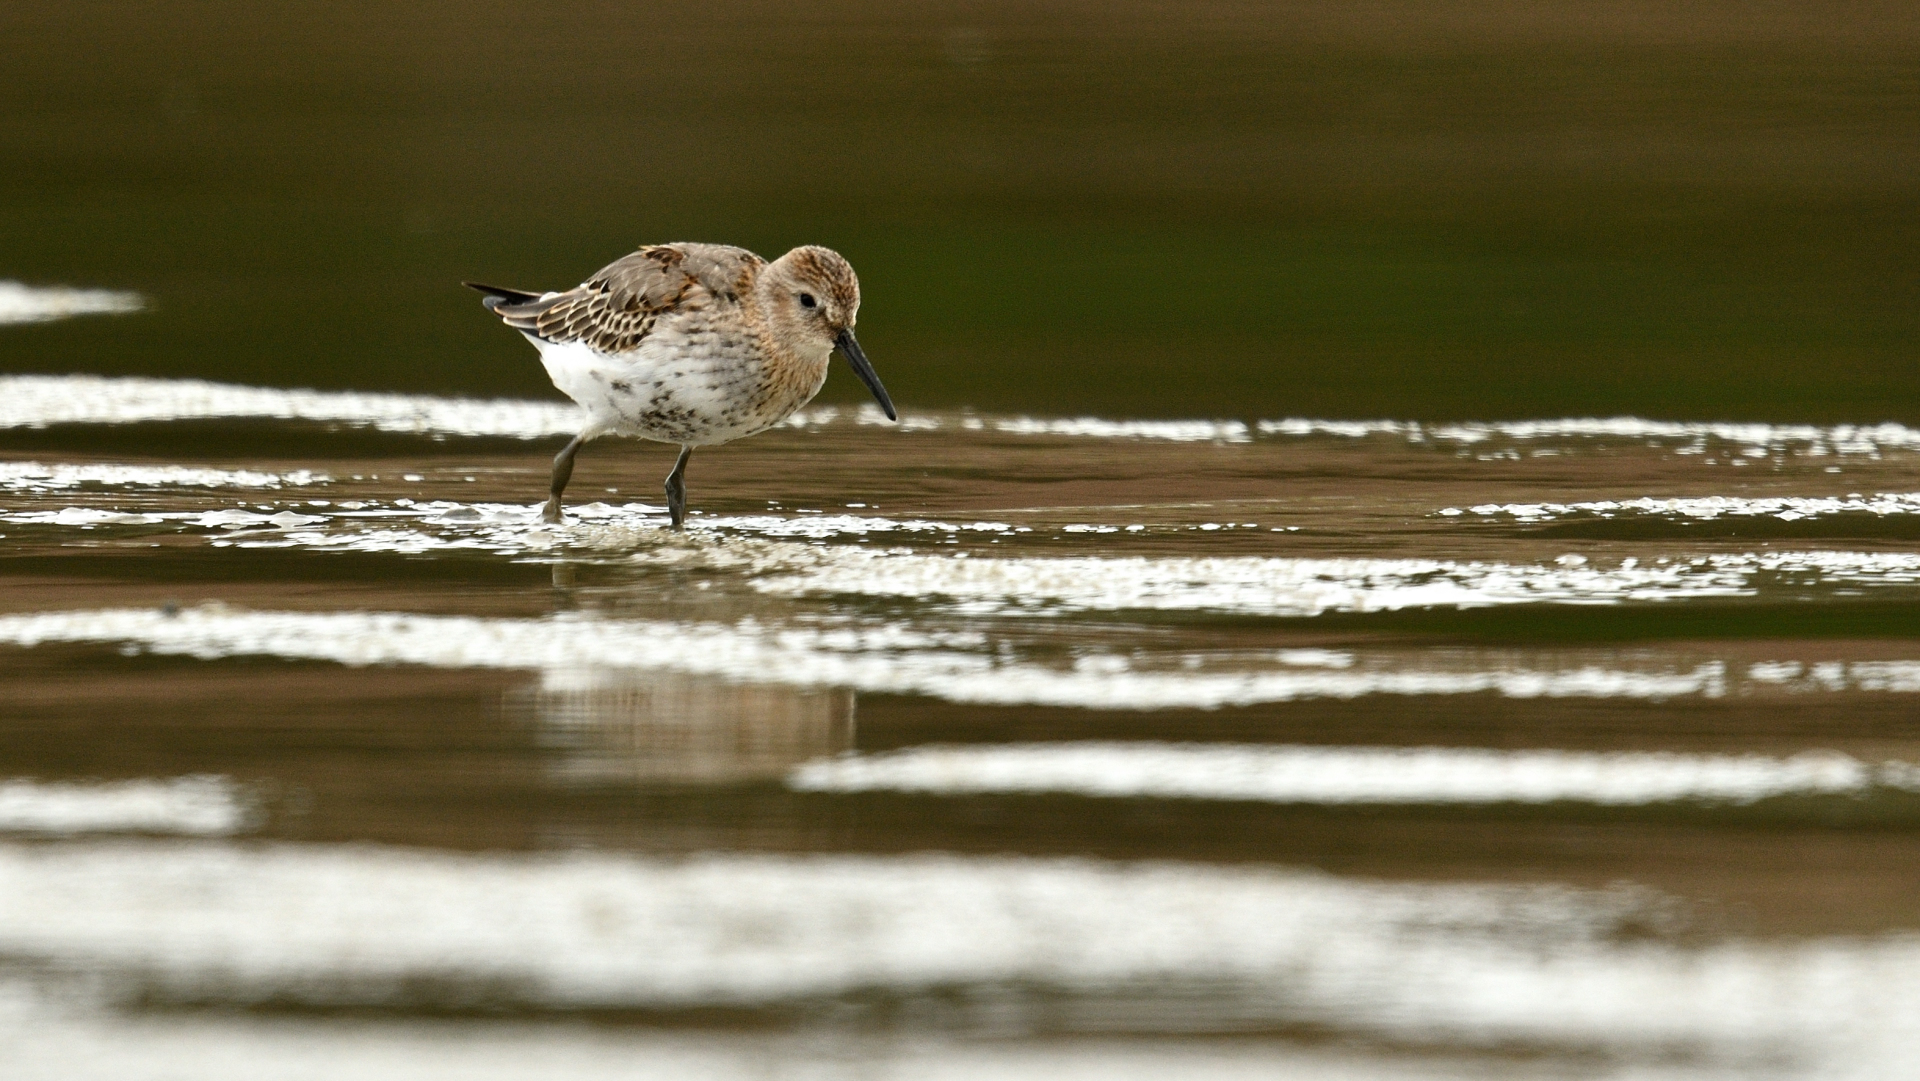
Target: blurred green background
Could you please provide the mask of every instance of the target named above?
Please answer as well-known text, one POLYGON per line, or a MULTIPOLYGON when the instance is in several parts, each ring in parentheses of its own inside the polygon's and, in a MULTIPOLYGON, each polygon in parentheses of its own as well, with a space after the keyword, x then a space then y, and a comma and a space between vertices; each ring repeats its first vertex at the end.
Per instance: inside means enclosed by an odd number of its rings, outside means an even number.
MULTIPOLYGON (((568 285, 640 243, 683 238, 739 243, 769 255, 812 241, 846 252, 864 281, 862 340, 902 404, 1053 414, 1489 418, 1624 413, 1705 419, 1920 420, 1920 5, 1905 3, 1091 3, 760 3, 19 3, 0 5, 0 279, 137 289, 154 299, 151 314, 9 329, 0 339, 0 370, 191 376, 269 385, 554 396, 530 349, 484 315, 460 278, 539 288, 568 285)), ((825 397, 855 402, 864 392, 837 368, 825 397)))

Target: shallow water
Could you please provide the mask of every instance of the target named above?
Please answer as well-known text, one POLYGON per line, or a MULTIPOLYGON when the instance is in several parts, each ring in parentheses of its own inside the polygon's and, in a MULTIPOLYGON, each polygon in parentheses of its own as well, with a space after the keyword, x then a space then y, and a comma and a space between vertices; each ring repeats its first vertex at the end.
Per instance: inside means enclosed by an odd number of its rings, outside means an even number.
POLYGON ((1911 429, 1582 421, 1460 425, 1272 420, 1170 423, 910 411, 897 427, 865 411, 818 407, 778 431, 695 456, 689 530, 671 534, 655 493, 666 449, 607 440, 583 455, 566 524, 537 520, 547 454, 569 417, 548 403, 291 392, 191 382, 0 378, 6 779, 0 785, 1 975, 18 1076, 55 1076, 76 1056, 102 1075, 134 1062, 272 1062, 298 1077, 333 1045, 371 1077, 440 1069, 733 1076, 740 1071, 1237 1076, 1279 1067, 1308 1076, 1886 1076, 1920 1039, 1913 831, 1920 822, 1920 494, 1907 490, 1920 445, 1911 429))
POLYGON ((261 5, 1 4, 0 154, 0 1075, 8 1079, 337 1078, 1878 1078, 1907 1076, 1920 1045, 1920 367, 1919 7, 1879 0, 1827 4, 1063 3, 860 3, 261 5), (637 244, 680 238, 842 250, 862 276, 861 339, 905 415, 888 425, 837 363, 820 400, 780 429, 693 458, 688 531, 663 529, 668 448, 605 440, 582 455, 564 526, 537 520, 549 459, 576 424, 526 348, 457 283, 565 286, 637 244))

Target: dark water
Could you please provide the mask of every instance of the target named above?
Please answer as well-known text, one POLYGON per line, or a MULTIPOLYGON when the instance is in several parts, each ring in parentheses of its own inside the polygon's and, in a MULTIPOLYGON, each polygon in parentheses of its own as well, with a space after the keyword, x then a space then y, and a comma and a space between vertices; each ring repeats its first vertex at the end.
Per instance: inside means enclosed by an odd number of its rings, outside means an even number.
POLYGON ((1905 8, 1159 7, 728 8, 212 6, 11 8, 0 16, 0 280, 0 388, 0 1060, 8 1077, 1901 1077, 1920 1042, 1920 492, 1914 492, 1915 23, 1905 8), (904 413, 887 425, 843 378, 789 426, 694 457, 690 529, 668 533, 658 491, 669 448, 607 440, 583 454, 563 527, 536 520, 548 457, 575 424, 532 360, 454 281, 564 285, 638 241, 703 236, 774 251, 812 240, 846 251, 863 277, 862 337, 904 413))
POLYGON ((903 401, 1046 414, 1492 418, 1627 413, 1685 419, 1920 420, 1912 346, 1920 307, 1919 21, 1907 4, 1483 5, 1468 11, 1417 0, 1375 6, 938 3, 906 14, 852 5, 727 4, 635 12, 616 5, 195 4, 12 4, 0 18, 0 242, 11 278, 133 288, 154 298, 150 319, 8 334, 0 369, 212 377, 251 384, 526 395, 551 393, 520 345, 474 312, 461 278, 543 287, 571 283, 640 242, 713 238, 772 254, 811 241, 845 251, 867 286, 861 334, 903 401))

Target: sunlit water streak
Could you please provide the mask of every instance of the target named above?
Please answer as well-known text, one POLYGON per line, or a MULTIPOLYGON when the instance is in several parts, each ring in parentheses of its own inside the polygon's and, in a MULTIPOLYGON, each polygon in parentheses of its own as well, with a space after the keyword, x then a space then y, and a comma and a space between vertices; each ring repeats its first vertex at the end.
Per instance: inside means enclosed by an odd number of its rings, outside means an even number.
POLYGON ((1654 444, 1679 454, 1704 454, 1713 446, 1732 447, 1752 457, 1789 452, 1816 458, 1830 454, 1876 456, 1886 450, 1920 448, 1920 430, 1898 423, 1829 425, 1662 421, 1627 416, 1607 418, 1565 418, 1487 422, 1350 421, 1297 418, 1259 421, 1254 428, 1259 435, 1271 437, 1331 436, 1352 439, 1383 437, 1414 443, 1432 443, 1471 447, 1501 443, 1535 444, 1568 441, 1621 444, 1654 444))
MULTIPOLYGON (((203 381, 73 375, 49 376, 0 376, 0 426, 37 428, 55 424, 117 424, 179 420, 248 417, 353 424, 385 431, 452 436, 486 436, 530 439, 573 434, 583 425, 577 406, 555 402, 505 399, 481 400, 429 395, 252 387, 203 381)), ((898 426, 906 432, 942 429, 1091 438, 1245 442, 1248 426, 1238 421, 1115 421, 1087 418, 982 417, 954 414, 904 416, 898 426)), ((794 414, 784 426, 798 428, 889 423, 877 409, 821 406, 794 414)))
MULTIPOLYGON (((1724 447, 1739 455, 1868 456, 1920 449, 1920 430, 1896 423, 1823 425, 1658 421, 1632 417, 1547 419, 1488 422, 1347 421, 1294 418, 1247 421, 1231 419, 1144 420, 1085 417, 985 416, 962 412, 909 414, 898 425, 904 431, 992 432, 1004 435, 1084 439, 1243 443, 1258 439, 1369 438, 1478 450, 1504 445, 1656 445, 1675 454, 1705 454, 1724 447)), ((193 380, 75 375, 0 376, 0 429, 70 423, 109 424, 194 419, 252 417, 354 424, 391 432, 531 439, 572 434, 581 426, 577 407, 560 402, 505 399, 481 400, 429 395, 266 388, 193 380)), ((877 408, 822 406, 800 412, 787 423, 799 428, 886 423, 877 408)), ((137 296, 80 291, 73 296, 131 298, 135 308, 99 308, 94 310, 137 310, 137 296)), ((48 301, 22 301, 19 311, 47 310, 48 301)), ((0 292, 0 322, 5 318, 5 295, 0 292)))
POLYGON ((216 546, 408 553, 479 550, 505 555, 617 557, 642 564, 665 562, 740 573, 763 594, 828 597, 842 595, 905 598, 971 615, 1143 610, 1297 617, 1333 612, 1380 612, 1419 608, 1463 608, 1542 603, 1597 605, 1758 596, 1763 590, 1900 590, 1920 586, 1920 553, 1823 550, 1724 552, 1597 565, 1578 555, 1540 563, 1411 558, 1177 557, 1020 557, 797 541, 980 537, 1019 538, 1037 530, 996 521, 953 522, 869 515, 713 516, 692 521, 693 546, 665 530, 660 508, 647 504, 588 504, 571 509, 573 520, 557 527, 541 521, 533 505, 406 501, 388 506, 355 501, 278 510, 123 511, 94 507, 0 511, 0 523, 74 527, 165 525, 209 531, 216 546))
POLYGON ((163 780, 151 779, 107 782, 54 782, 29 779, 0 780, 0 832, 63 835, 105 832, 133 832, 215 836, 241 832, 249 823, 250 811, 234 783, 219 777, 187 777, 163 780))
POLYGON ((1406 803, 1540 803, 1563 801, 1624 805, 1690 800, 1742 803, 1786 795, 1866 795, 1879 786, 1920 792, 1920 766, 1892 762, 1876 767, 1845 755, 1818 752, 1791 756, 1511 751, 1446 748, 1375 748, 1078 742, 1074 743, 919 747, 879 754, 853 755, 808 763, 790 773, 787 784, 798 790, 836 792, 893 791, 949 795, 993 793, 1061 793, 1099 797, 1230 800, 1325 804, 1406 803))
POLYGON ((1596 567, 1582 557, 1541 564, 1425 559, 1326 559, 1271 557, 1202 557, 970 558, 841 548, 794 555, 798 567, 757 580, 755 588, 774 593, 885 596, 942 600, 967 613, 1072 611, 1179 610, 1270 616, 1313 616, 1328 612, 1376 612, 1428 607, 1465 608, 1545 602, 1590 605, 1756 596, 1762 588, 1797 578, 1804 585, 1888 588, 1920 584, 1920 554, 1822 551, 1725 553, 1596 567))
POLYGON ((1657 654, 1636 662, 1607 654, 1574 654, 1563 662, 1500 651, 1387 655, 1339 668, 1301 662, 1284 650, 1266 660, 1227 656, 1215 664, 1196 654, 1139 658, 1119 653, 1082 653, 1066 667, 1044 665, 999 651, 983 631, 877 623, 775 626, 751 619, 721 624, 566 616, 535 619, 429 616, 400 613, 252 611, 214 605, 175 610, 129 609, 0 615, 0 643, 29 647, 51 643, 121 643, 158 654, 210 658, 260 656, 361 665, 385 664, 568 671, 594 668, 677 672, 742 682, 930 696, 961 703, 1050 705, 1124 710, 1203 709, 1307 699, 1491 694, 1511 698, 1606 698, 1661 700, 1685 696, 1790 695, 1823 692, 1920 693, 1920 659, 1804 663, 1788 658, 1754 663, 1740 671, 1717 659, 1679 661, 1657 654))
MULTIPOLYGON (((428 395, 265 388, 189 380, 64 375, 60 376, 0 376, 0 427, 39 427, 63 423, 115 424, 174 420, 251 417, 356 424, 387 431, 460 436, 491 436, 529 439, 572 434, 582 426, 578 408, 567 404, 525 400, 477 400, 428 395)), ((1110 420, 1095 418, 982 417, 966 413, 908 415, 898 423, 901 430, 989 431, 1013 435, 1193 442, 1247 442, 1251 433, 1245 422, 1200 420, 1110 420)), ((796 428, 889 423, 877 408, 821 406, 799 412, 785 423, 796 428)))
POLYGON ((118 488, 222 488, 274 490, 286 487, 303 487, 328 484, 332 478, 323 472, 299 469, 282 473, 169 465, 39 463, 40 462, 0 462, 0 489, 25 492, 54 492, 89 487, 118 488))
POLYGON ((1073 1026, 1072 1002, 1106 1003, 1141 1030, 1184 1030, 1199 1020, 1180 1005, 1201 995, 1220 1028, 1311 1022, 1354 1034, 1473 1047, 1506 1041, 1632 1058, 1673 1054, 1814 1068, 1886 1066, 1920 1035, 1920 944, 1907 937, 1715 942, 1688 946, 1663 938, 1679 913, 1648 893, 1531 887, 1373 884, 1278 870, 1060 860, 912 857, 700 856, 667 861, 596 854, 469 856, 355 847, 94 844, 45 849, 0 846, 0 952, 11 964, 91 973, 98 994, 206 1004, 372 1005, 388 1011, 453 1006, 561 1011, 721 1006, 749 1008, 844 998, 951 996, 954 988, 1009 989, 993 1002, 1001 1023, 1073 1026))
POLYGON ((1088 417, 1073 418, 1002 417, 987 419, 985 426, 999 432, 1021 435, 1041 435, 1107 439, 1145 438, 1179 442, 1210 442, 1245 443, 1251 440, 1249 426, 1239 421, 1192 420, 1175 421, 1115 420, 1088 417))
POLYGON ((16 281, 0 281, 0 325, 48 322, 88 314, 126 314, 140 311, 146 307, 145 299, 138 293, 99 289, 84 289, 65 287, 30 286, 16 281))
MULTIPOLYGON (((11 1081, 166 1081, 188 1075, 199 1081, 335 1081, 343 1077, 383 1081, 528 1081, 533 1078, 716 1081, 857 1078, 861 1081, 1126 1081, 1264 1081, 1277 1075, 1298 1081, 1533 1081, 1541 1073, 1498 1053, 1457 1052, 1417 1061, 1401 1052, 1273 1040, 1195 1041, 1189 1037, 1093 1036, 1023 1040, 992 1032, 987 1039, 953 1038, 942 1034, 833 1028, 799 1033, 599 1026, 505 1020, 365 1021, 349 1024, 282 1017, 266 1025, 226 1011, 125 1017, 78 1016, 30 999, 11 1010, 0 999, 0 1064, 11 1081)), ((1635 1070, 1636 1081, 1753 1081, 1752 1063, 1675 1066, 1646 1063, 1635 1070)))
MULTIPOLYGON (((331 551, 426 553, 436 551, 486 550, 505 555, 630 555, 650 561, 703 562, 712 567, 746 568, 753 561, 745 552, 712 546, 691 550, 669 530, 665 507, 638 502, 616 505, 597 502, 569 506, 566 523, 545 523, 538 504, 337 500, 304 500, 287 509, 225 507, 216 509, 127 511, 93 506, 0 511, 0 522, 29 526, 160 526, 212 532, 215 546, 249 549, 296 548, 331 551)), ((1034 532, 1033 528, 992 521, 948 521, 849 514, 701 516, 690 521, 689 532, 719 540, 761 539, 854 540, 876 537, 949 539, 964 535, 1011 537, 1034 532)), ((283 476, 287 483, 326 480, 297 473, 283 476)), ((276 475, 252 475, 264 488, 280 483, 276 475)), ((812 545, 787 545, 784 551, 811 551, 812 545)), ((209 484, 227 479, 217 476, 205 478, 209 484)))
POLYGON ((372 392, 340 392, 250 387, 202 381, 69 375, 0 377, 0 428, 18 427, 35 428, 72 423, 111 424, 217 418, 253 417, 353 424, 394 432, 531 439, 576 432, 580 426, 580 410, 570 404, 520 400, 482 400, 372 392))
POLYGON ((1440 516, 1453 517, 1469 514, 1482 518, 1506 518, 1518 522, 1536 522, 1583 518, 1607 519, 1632 516, 1661 516, 1706 520, 1722 518, 1769 517, 1788 522, 1825 516, 1866 514, 1882 517, 1920 513, 1920 493, 1882 493, 1839 497, 1740 497, 1724 496, 1587 501, 1568 503, 1482 504, 1463 509, 1452 506, 1435 512, 1440 516))

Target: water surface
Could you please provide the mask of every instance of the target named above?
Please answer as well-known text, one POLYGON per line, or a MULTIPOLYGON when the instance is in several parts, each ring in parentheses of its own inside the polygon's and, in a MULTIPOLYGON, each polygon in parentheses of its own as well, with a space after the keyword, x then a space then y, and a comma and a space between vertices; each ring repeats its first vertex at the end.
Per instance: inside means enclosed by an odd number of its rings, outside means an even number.
POLYGON ((843 1077, 1804 1078, 1905 1076, 1920 1045, 1920 537, 1915 10, 1911 4, 1747 5, 938 3, 905 13, 858 4, 239 5, 10 4, 1 19, 0 167, 0 1072, 10 1078, 843 1077), (641 242, 833 245, 861 272, 861 335, 904 413, 888 425, 837 367, 821 400, 777 430, 693 458, 688 530, 665 529, 666 447, 606 440, 583 452, 562 526, 539 521, 548 461, 576 424, 527 349, 456 283, 564 287, 641 242))
POLYGON ((1918 494, 1901 486, 1920 451, 1912 429, 1573 421, 1497 424, 1157 422, 911 410, 896 427, 864 411, 819 406, 769 434, 695 458, 690 528, 675 535, 653 490, 670 451, 606 441, 583 456, 566 524, 538 520, 547 452, 569 418, 544 403, 279 391, 210 383, 38 377, 1 380, 10 450, 0 472, 9 779, 0 788, 9 1022, 69 1048, 134 1047, 162 1062, 220 1047, 292 1062, 330 1032, 379 1075, 424 1069, 454 1032, 592 1072, 621 1072, 605 1055, 726 1074, 747 1064, 879 1070, 1096 1068, 1124 1034, 1131 1066, 1232 1074, 1257 1062, 1331 1076, 1394 1076, 1413 1061, 1525 1077, 1641 1069, 1681 1076, 1877 1074, 1914 1044, 1912 829, 1920 819, 1918 494), (213 453, 223 440, 283 447, 277 455, 213 453))

